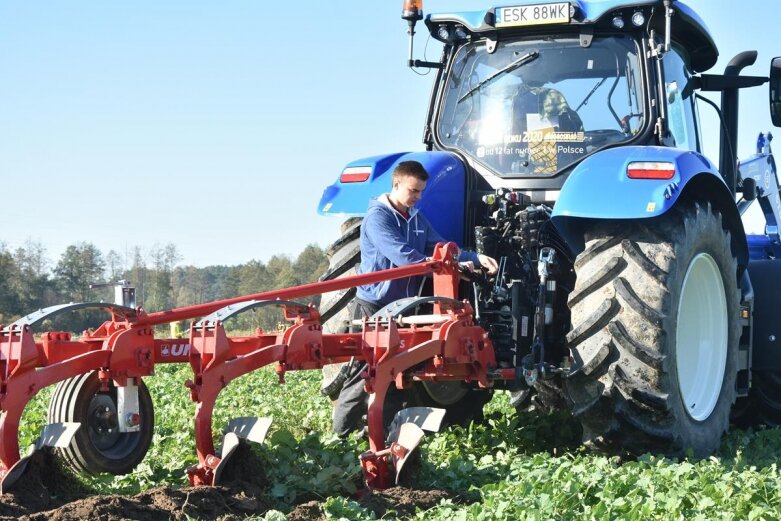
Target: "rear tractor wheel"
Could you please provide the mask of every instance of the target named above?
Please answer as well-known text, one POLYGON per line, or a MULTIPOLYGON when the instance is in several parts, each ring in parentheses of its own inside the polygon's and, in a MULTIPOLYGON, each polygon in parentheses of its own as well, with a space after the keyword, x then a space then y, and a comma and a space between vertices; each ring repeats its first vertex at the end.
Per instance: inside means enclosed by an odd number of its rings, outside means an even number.
MULTIPOLYGON (((361 218, 350 218, 341 225, 342 236, 327 249, 326 254, 329 259, 329 268, 318 280, 325 281, 356 274, 360 261, 360 234, 361 218)), ((319 308, 324 332, 329 333, 347 332, 351 318, 350 304, 356 293, 355 287, 323 294, 319 308)), ((333 400, 337 398, 341 389, 347 369, 347 363, 326 365, 322 371, 321 392, 333 400)))
POLYGON ((73 471, 95 474, 104 473, 120 475, 129 473, 143 460, 151 444, 154 426, 153 404, 149 392, 141 379, 137 379, 138 391, 140 430, 135 432, 120 432, 117 410, 117 388, 111 383, 108 392, 102 392, 98 372, 94 371, 60 382, 56 387, 49 404, 48 423, 67 422, 79 422, 81 426, 68 447, 58 450, 58 454, 73 471))
POLYGON ((730 233, 724 229, 720 213, 705 204, 696 204, 683 210, 674 209, 660 218, 619 226, 608 224, 597 226, 586 238, 586 247, 574 263, 578 282, 568 301, 572 312, 572 329, 567 338, 573 359, 572 371, 564 385, 574 413, 584 426, 584 443, 612 452, 640 453, 650 450, 678 456, 690 450, 697 457, 708 455, 718 448, 722 434, 726 431, 735 394, 737 364, 739 292, 736 279, 737 261, 730 248, 730 233))

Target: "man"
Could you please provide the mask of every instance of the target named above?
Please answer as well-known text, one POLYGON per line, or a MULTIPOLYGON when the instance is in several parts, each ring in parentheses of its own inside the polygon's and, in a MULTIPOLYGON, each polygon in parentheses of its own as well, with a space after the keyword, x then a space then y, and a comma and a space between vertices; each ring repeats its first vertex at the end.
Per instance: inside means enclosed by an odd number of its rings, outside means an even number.
MULTIPOLYGON (((358 272, 363 273, 423 262, 431 255, 436 244, 445 241, 433 228, 429 222, 414 206, 421 197, 429 176, 424 167, 418 161, 405 161, 398 164, 392 175, 392 191, 372 200, 362 224, 360 238, 361 262, 358 272)), ((366 409, 368 397, 363 388, 364 384, 361 374, 367 365, 353 363, 334 407, 334 433, 344 436, 355 429, 366 409)), ((354 304, 353 318, 374 315, 379 309, 396 300, 417 295, 422 281, 422 277, 412 277, 359 286, 354 304)), ((458 260, 471 268, 482 267, 490 274, 496 273, 498 266, 492 257, 462 250, 458 260)), ((402 398, 395 388, 391 385, 385 407, 386 425, 400 407, 402 398)))

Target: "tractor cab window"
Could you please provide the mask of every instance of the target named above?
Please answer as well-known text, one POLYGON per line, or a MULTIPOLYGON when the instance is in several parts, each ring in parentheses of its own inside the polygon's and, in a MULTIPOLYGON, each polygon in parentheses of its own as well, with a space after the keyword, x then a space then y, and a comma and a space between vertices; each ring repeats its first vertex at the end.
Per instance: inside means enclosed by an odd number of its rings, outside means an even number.
POLYGON ((697 134, 695 113, 696 107, 693 89, 687 88, 691 73, 686 62, 675 47, 665 54, 663 61, 666 108, 668 130, 674 141, 674 146, 682 149, 695 151, 699 150, 697 134))
POLYGON ((499 43, 494 53, 488 53, 484 43, 468 44, 458 50, 449 72, 436 128, 439 140, 445 147, 458 150, 502 176, 549 176, 601 147, 629 140, 641 129, 645 121, 637 46, 631 39, 619 37, 594 38, 591 47, 582 47, 577 38, 508 41, 499 43))

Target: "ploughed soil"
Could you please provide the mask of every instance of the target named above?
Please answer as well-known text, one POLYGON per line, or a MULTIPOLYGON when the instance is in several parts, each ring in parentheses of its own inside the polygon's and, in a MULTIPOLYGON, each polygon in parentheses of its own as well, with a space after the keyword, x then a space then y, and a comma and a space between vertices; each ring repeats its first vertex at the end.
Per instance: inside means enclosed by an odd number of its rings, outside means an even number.
MULTIPOLYGON (((0 520, 18 520, 32 521, 51 520, 64 521, 89 519, 95 521, 150 520, 242 520, 249 516, 261 515, 271 509, 284 509, 265 493, 267 484, 258 461, 250 449, 240 446, 225 471, 222 486, 185 488, 159 487, 142 492, 134 496, 114 495, 91 495, 77 484, 73 477, 61 470, 50 455, 44 451, 35 454, 27 470, 11 490, 0 496, 0 520)), ((355 500, 381 518, 384 514, 394 518, 411 516, 419 509, 431 508, 447 497, 456 500, 454 494, 440 490, 424 491, 398 487, 383 491, 367 492, 355 500)), ((325 519, 319 502, 311 501, 298 505, 287 517, 293 520, 308 520, 325 519)))

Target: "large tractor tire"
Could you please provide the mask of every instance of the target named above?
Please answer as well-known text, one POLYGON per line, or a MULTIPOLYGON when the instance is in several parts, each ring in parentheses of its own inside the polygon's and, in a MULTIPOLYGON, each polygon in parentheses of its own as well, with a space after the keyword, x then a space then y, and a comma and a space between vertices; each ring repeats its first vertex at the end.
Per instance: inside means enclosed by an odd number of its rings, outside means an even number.
MULTIPOLYGON (((350 218, 342 224, 342 236, 326 249, 326 254, 329 259, 329 266, 327 271, 318 279, 322 282, 356 274, 357 269, 360 263, 360 234, 361 218, 350 218)), ((326 332, 333 333, 343 330, 350 320, 347 304, 351 302, 355 295, 355 287, 323 294, 321 300, 319 308, 322 323, 326 332)))
POLYGON ((585 444, 610 452, 640 453, 651 450, 673 456, 691 453, 700 458, 716 450, 729 423, 730 409, 735 400, 735 384, 737 369, 739 291, 737 284, 737 262, 730 248, 731 234, 724 229, 720 213, 706 204, 695 204, 682 210, 674 209, 658 219, 628 223, 598 225, 586 237, 586 248, 575 261, 577 284, 569 299, 573 327, 567 338, 573 359, 572 372, 564 384, 569 402, 583 426, 585 444))
POLYGON ((112 382, 107 393, 100 390, 101 385, 97 372, 93 371, 61 382, 56 387, 49 404, 48 423, 67 422, 79 422, 81 426, 68 447, 59 449, 57 453, 67 465, 77 472, 85 472, 93 474, 104 473, 120 475, 129 473, 144 459, 153 438, 154 422, 153 404, 149 392, 141 379, 137 379, 140 419, 140 431, 119 433, 117 411, 117 391, 112 382))
MULTIPOLYGON (((318 280, 325 281, 356 274, 360 261, 360 234, 361 218, 351 218, 343 223, 341 228, 342 236, 326 250, 326 254, 329 259, 329 268, 318 280)), ((322 294, 319 310, 325 333, 342 333, 347 331, 351 318, 351 308, 348 304, 353 300, 356 292, 355 287, 322 294)), ((343 364, 333 364, 325 366, 322 371, 321 392, 333 400, 337 398, 347 372, 347 363, 343 364)))

